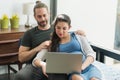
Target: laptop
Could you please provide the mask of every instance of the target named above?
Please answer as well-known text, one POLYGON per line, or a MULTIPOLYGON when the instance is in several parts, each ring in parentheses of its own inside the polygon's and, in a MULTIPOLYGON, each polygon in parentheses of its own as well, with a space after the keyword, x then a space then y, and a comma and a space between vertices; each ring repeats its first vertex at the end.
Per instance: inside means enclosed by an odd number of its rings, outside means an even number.
POLYGON ((47 52, 46 55, 46 73, 66 73, 67 74, 74 71, 81 71, 82 59, 82 55, 81 54, 77 54, 73 53, 75 54, 70 53, 56 52, 47 52))

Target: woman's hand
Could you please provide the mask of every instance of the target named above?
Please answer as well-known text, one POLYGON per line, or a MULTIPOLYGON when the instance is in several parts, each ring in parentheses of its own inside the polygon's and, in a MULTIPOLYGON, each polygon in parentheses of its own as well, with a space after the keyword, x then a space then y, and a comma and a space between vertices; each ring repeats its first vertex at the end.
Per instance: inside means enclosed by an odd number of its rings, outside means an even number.
POLYGON ((44 75, 48 77, 48 75, 46 73, 46 62, 41 61, 41 59, 35 59, 35 61, 34 59, 32 63, 35 67, 42 68, 42 71, 44 75))
POLYGON ((94 62, 94 58, 91 56, 87 56, 86 60, 83 62, 81 69, 83 70, 88 67, 88 66, 94 62))
POLYGON ((46 63, 45 62, 41 62, 41 66, 43 74, 48 77, 48 75, 46 73, 46 63))

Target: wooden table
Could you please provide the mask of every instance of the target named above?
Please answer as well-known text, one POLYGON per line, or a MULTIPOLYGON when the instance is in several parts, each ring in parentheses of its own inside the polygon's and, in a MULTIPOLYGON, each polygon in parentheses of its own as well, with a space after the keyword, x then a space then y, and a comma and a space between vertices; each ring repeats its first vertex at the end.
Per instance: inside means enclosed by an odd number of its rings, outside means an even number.
POLYGON ((8 74, 10 74, 10 70, 14 71, 12 72, 18 72, 9 65, 12 64, 18 64, 18 68, 21 69, 22 66, 19 65, 18 56, 18 51, 19 47, 18 42, 19 44, 19 40, 23 35, 24 33, 27 29, 23 26, 21 26, 17 29, 0 29, 0 65, 8 65, 8 74))
POLYGON ((9 53, 18 52, 18 46, 19 48, 18 44, 19 40, 23 35, 26 30, 28 30, 23 26, 21 26, 17 29, 0 29, 0 56, 2 54, 9 53))
POLYGON ((0 41, 10 40, 19 39, 24 33, 24 32, 28 29, 23 26, 21 26, 17 29, 0 29, 0 41))

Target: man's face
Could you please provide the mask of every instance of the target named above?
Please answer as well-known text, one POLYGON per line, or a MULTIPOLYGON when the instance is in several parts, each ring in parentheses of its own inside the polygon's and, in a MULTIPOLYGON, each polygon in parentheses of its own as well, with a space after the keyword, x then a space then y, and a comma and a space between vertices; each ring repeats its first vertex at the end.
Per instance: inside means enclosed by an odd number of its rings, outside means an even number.
POLYGON ((47 9, 45 8, 39 8, 35 9, 35 15, 34 16, 37 21, 37 22, 39 26, 44 28, 45 27, 47 26, 49 18, 49 14, 47 9))

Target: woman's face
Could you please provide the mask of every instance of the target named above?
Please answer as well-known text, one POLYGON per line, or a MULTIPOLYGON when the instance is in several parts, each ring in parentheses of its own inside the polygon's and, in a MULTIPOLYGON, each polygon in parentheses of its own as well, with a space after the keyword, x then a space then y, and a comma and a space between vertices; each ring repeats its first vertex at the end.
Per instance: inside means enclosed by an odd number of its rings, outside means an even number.
POLYGON ((70 27, 67 22, 61 21, 57 22, 57 23, 55 27, 56 34, 57 34, 59 38, 65 38, 68 34, 68 30, 69 32, 70 27))

